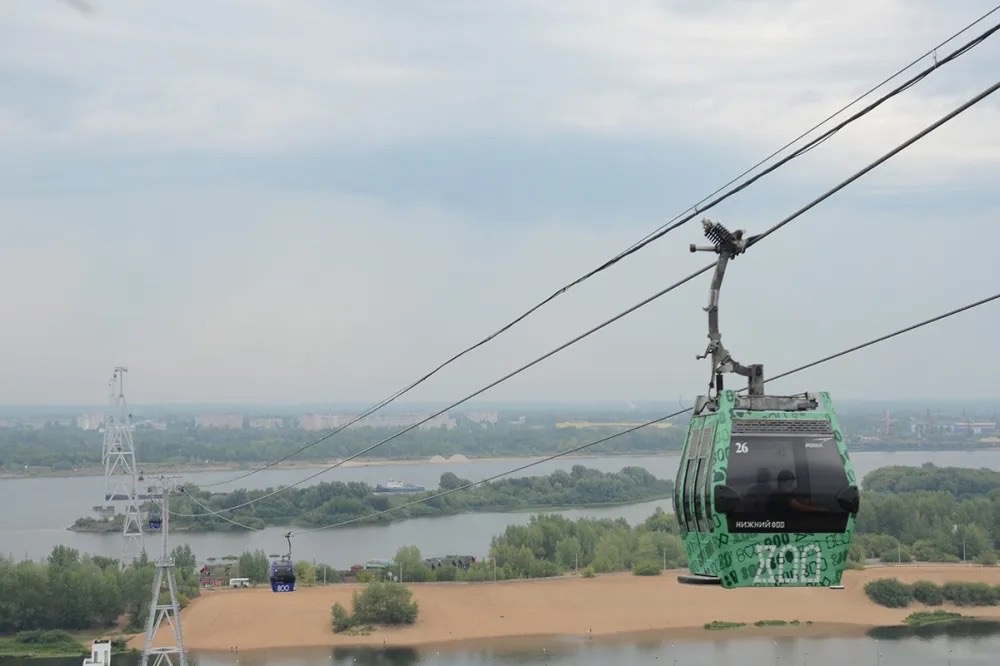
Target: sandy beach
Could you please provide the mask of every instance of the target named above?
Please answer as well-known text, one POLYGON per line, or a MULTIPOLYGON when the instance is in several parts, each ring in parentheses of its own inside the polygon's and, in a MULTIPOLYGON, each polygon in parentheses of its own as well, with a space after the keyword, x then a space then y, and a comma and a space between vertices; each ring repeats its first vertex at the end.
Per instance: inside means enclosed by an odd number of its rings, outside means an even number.
MULTIPOLYGON (((681 637, 710 635, 714 637, 789 634, 808 636, 861 634, 874 626, 899 625, 909 613, 925 608, 917 604, 905 609, 889 609, 874 604, 864 595, 864 583, 875 578, 896 577, 903 581, 979 581, 1000 585, 1000 569, 957 565, 883 566, 845 573, 843 591, 823 588, 739 589, 679 585, 675 571, 651 578, 622 573, 587 579, 570 576, 554 579, 477 583, 428 583, 409 586, 420 608, 417 624, 398 628, 377 628, 369 635, 336 635, 330 629, 330 608, 337 600, 350 609, 351 593, 362 586, 350 585, 302 588, 293 593, 275 594, 266 588, 206 591, 181 613, 186 646, 193 650, 215 650, 362 645, 425 646, 429 644, 562 635, 602 637, 630 633, 664 632, 681 637), (745 628, 708 632, 702 625, 715 620, 748 623, 745 628), (762 628, 751 626, 758 620, 800 620, 799 626, 762 628)), ((1000 606, 956 609, 966 615, 1000 620, 1000 606)), ((137 635, 129 643, 141 650, 143 639, 137 635)))

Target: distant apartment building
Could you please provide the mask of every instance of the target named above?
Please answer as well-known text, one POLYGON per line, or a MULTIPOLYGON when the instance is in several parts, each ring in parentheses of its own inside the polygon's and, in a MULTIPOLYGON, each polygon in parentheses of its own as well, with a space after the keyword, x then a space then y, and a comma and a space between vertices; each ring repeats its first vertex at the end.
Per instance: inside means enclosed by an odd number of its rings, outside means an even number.
MULTIPOLYGON (((425 430, 441 428, 452 429, 457 426, 457 420, 449 415, 447 414, 442 414, 428 421, 420 426, 419 428, 425 430)), ((426 416, 422 416, 415 421, 415 422, 427 417, 426 416)))
POLYGON ((345 424, 350 420, 349 416, 333 414, 306 414, 299 417, 298 422, 299 429, 310 431, 333 429, 345 424))
POLYGON ((957 422, 949 425, 949 431, 961 434, 971 434, 976 435, 987 434, 991 434, 997 431, 997 423, 990 421, 974 421, 970 422, 957 422))
POLYGON ((249 420, 248 424, 250 428, 259 429, 277 429, 283 427, 283 419, 280 417, 274 417, 270 418, 256 418, 249 420))
POLYGON ((197 416, 195 420, 197 426, 204 428, 239 429, 243 427, 243 414, 206 414, 197 416))
MULTIPOLYGON (((430 414, 405 414, 401 415, 373 415, 360 420, 356 423, 356 427, 391 428, 402 428, 414 425, 427 418, 430 414)), ((334 414, 305 414, 298 419, 298 424, 301 429, 313 431, 340 428, 355 419, 358 415, 334 414)), ((445 413, 429 420, 418 427, 422 429, 433 429, 443 427, 449 429, 456 427, 457 421, 445 413)))
POLYGON ((473 411, 464 413, 463 416, 467 419, 471 421, 483 424, 496 424, 498 421, 498 413, 494 411, 473 411))
POLYGON ((82 414, 76 418, 76 427, 83 430, 98 430, 103 426, 105 418, 105 414, 92 413, 88 414, 82 414))

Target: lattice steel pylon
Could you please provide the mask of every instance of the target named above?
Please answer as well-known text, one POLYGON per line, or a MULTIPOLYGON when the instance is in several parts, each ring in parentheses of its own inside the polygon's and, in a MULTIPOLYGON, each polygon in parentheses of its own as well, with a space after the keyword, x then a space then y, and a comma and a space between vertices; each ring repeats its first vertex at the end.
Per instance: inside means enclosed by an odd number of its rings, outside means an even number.
POLYGON ((117 366, 109 383, 110 391, 110 406, 104 422, 103 461, 105 472, 105 507, 112 506, 113 502, 124 503, 123 538, 119 561, 119 565, 123 570, 136 560, 144 550, 141 517, 139 502, 138 473, 132 435, 132 419, 124 396, 124 375, 128 368, 117 366))
POLYGON ((150 486, 148 493, 162 493, 161 513, 162 521, 162 549, 152 587, 150 604, 145 631, 145 641, 140 666, 149 666, 150 657, 155 657, 151 666, 187 666, 186 656, 184 652, 182 630, 175 572, 175 563, 168 550, 170 508, 169 507, 170 493, 174 490, 177 477, 160 476, 158 485, 150 486), (173 631, 173 645, 153 647, 153 641, 164 619, 173 631), (168 603, 161 603, 164 579, 166 580, 169 599, 168 603))

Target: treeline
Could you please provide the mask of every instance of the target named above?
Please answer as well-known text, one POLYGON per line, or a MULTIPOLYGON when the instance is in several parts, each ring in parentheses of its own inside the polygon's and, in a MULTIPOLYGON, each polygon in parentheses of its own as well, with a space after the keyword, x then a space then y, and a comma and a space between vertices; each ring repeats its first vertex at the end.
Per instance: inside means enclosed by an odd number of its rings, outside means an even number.
POLYGON ((922 561, 953 562, 967 560, 988 564, 997 563, 997 551, 1000 546, 1000 472, 950 467, 943 468, 927 464, 920 467, 887 467, 876 470, 865 476, 853 555, 857 558, 879 558, 885 561, 922 561))
POLYGON ((919 467, 909 466, 889 466, 876 469, 864 477, 863 484, 866 491, 883 494, 903 494, 919 492, 947 492, 959 501, 981 497, 986 497, 995 492, 1000 492, 1000 472, 985 468, 976 469, 956 467, 938 467, 931 463, 926 463, 919 467))
POLYGON ((958 606, 995 606, 1000 604, 1000 586, 994 586, 981 582, 954 581, 938 585, 930 581, 918 581, 912 584, 906 584, 895 578, 883 578, 867 582, 864 588, 867 596, 877 604, 891 608, 904 608, 914 602, 929 606, 940 606, 946 602, 958 606))
MULTIPOLYGON (((104 628, 114 626, 125 615, 130 630, 139 631, 144 625, 148 611, 150 592, 155 573, 155 565, 143 557, 123 572, 119 570, 117 561, 106 557, 81 555, 78 550, 58 545, 44 562, 23 561, 16 562, 9 558, 0 558, 0 634, 37 630, 104 628)), ((183 606, 200 592, 195 571, 195 557, 188 545, 173 549, 180 600, 183 606)))
POLYGON ((608 572, 633 570, 639 573, 659 572, 665 567, 669 569, 686 566, 687 561, 674 516, 658 509, 642 523, 632 527, 625 519, 595 519, 583 518, 572 521, 560 515, 534 515, 529 524, 508 526, 503 534, 492 539, 490 553, 506 578, 528 578, 558 575, 565 571, 579 569, 585 576, 608 572))
MULTIPOLYGON (((859 568, 867 560, 899 561, 954 562, 964 559, 988 565, 995 564, 1000 543, 1000 472, 926 465, 920 468, 891 467, 874 471, 866 477, 856 532, 850 554, 850 563, 859 568)), ((490 556, 497 559, 497 579, 551 576, 578 566, 584 573, 629 570, 640 572, 662 569, 665 554, 667 568, 687 566, 675 516, 658 509, 649 519, 632 528, 625 520, 569 520, 557 515, 535 515, 527 526, 512 526, 492 541, 490 556)), ((492 564, 479 562, 457 576, 459 580, 483 580, 493 577, 492 564)))
MULTIPOLYGON (((609 473, 576 465, 569 471, 559 470, 549 475, 498 480, 411 505, 413 501, 472 483, 450 472, 441 475, 439 490, 403 495, 375 493, 372 486, 359 482, 330 482, 304 488, 294 488, 269 496, 275 489, 244 490, 215 494, 187 485, 172 501, 172 510, 179 514, 197 514, 194 518, 179 516, 171 520, 172 528, 196 531, 235 531, 243 529, 229 520, 257 529, 269 525, 326 525, 365 517, 364 522, 386 523, 410 518, 448 515, 473 511, 503 511, 520 509, 634 503, 670 497, 673 489, 673 481, 658 479, 641 467, 625 467, 619 472, 609 473), (249 502, 251 505, 225 513, 226 520, 212 513, 249 502), (393 513, 379 513, 393 508, 393 513)), ((73 528, 85 531, 109 531, 120 527, 121 515, 109 521, 87 517, 76 520, 73 528)))
MULTIPOLYGON (((600 573, 631 570, 642 575, 659 573, 665 568, 686 567, 686 557, 673 516, 658 508, 653 514, 640 524, 631 527, 626 520, 580 518, 574 521, 558 515, 533 515, 526 526, 509 526, 503 534, 492 539, 489 560, 475 562, 466 569, 452 566, 442 566, 432 569, 425 563, 418 548, 411 546, 401 547, 384 574, 396 578, 401 574, 404 582, 459 581, 468 582, 551 577, 575 570, 588 577, 600 573)), ((377 575, 365 571, 358 581, 370 580, 377 575)))
MULTIPOLYGON (((264 550, 258 549, 252 552, 244 551, 237 559, 239 577, 249 578, 251 583, 260 584, 269 582, 269 574, 270 560, 264 550)), ((316 564, 307 560, 301 560, 294 563, 296 574, 296 584, 302 586, 311 586, 321 582, 332 583, 341 582, 341 575, 339 571, 326 564, 316 564)))
MULTIPOLYGON (((378 448, 377 457, 404 460, 461 454, 472 457, 544 455, 567 450, 625 427, 589 428, 558 428, 552 420, 544 425, 515 424, 507 422, 482 425, 461 420, 456 428, 416 429, 378 448)), ((269 430, 245 429, 208 429, 191 427, 164 430, 137 429, 133 435, 137 458, 143 464, 203 464, 207 461, 221 463, 253 463, 281 458, 330 432, 295 429, 269 430)), ((52 426, 36 430, 0 428, 0 467, 15 473, 27 466, 64 470, 101 465, 102 433, 95 431, 83 431, 75 428, 52 426)), ((680 450, 684 437, 684 422, 677 427, 642 429, 590 448, 593 454, 656 453, 680 450)), ((345 457, 384 439, 402 428, 377 428, 353 426, 295 456, 295 460, 320 461, 345 457)))

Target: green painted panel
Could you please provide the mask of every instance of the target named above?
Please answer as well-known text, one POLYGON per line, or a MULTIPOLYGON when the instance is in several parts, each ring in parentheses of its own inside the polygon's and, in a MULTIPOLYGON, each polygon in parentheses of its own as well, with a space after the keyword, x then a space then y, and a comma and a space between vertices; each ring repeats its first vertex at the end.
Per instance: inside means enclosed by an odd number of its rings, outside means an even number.
POLYGON ((768 531, 769 521, 758 523, 763 532, 731 532, 725 515, 720 513, 714 505, 714 488, 727 483, 734 419, 767 419, 828 421, 849 484, 856 486, 857 482, 832 401, 826 392, 818 394, 818 408, 811 411, 736 411, 734 407, 735 393, 726 390, 720 397, 720 409, 715 413, 692 418, 689 435, 710 427, 714 430, 712 450, 705 462, 711 462, 710 476, 695 488, 700 516, 711 518, 706 531, 699 531, 683 495, 690 471, 688 461, 698 453, 697 440, 689 436, 678 471, 675 499, 680 502, 675 508, 692 574, 719 577, 724 587, 832 586, 840 584, 855 528, 856 515, 849 514, 842 532, 809 533, 784 531, 784 523, 775 522, 775 532, 768 531))

